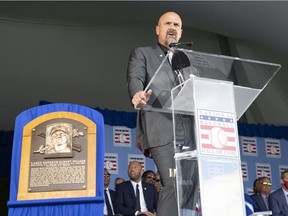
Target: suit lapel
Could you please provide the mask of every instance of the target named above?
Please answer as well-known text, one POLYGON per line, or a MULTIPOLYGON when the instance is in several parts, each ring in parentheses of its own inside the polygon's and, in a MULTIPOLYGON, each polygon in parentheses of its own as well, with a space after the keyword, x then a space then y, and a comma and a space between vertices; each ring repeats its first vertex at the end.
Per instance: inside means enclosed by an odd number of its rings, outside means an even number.
POLYGON ((146 204, 146 205, 149 211, 150 203, 151 200, 148 198, 151 197, 150 192, 148 189, 148 187, 146 187, 146 184, 142 182, 142 188, 144 197, 146 204))
POLYGON ((135 193, 133 187, 132 183, 130 181, 129 184, 130 182, 129 187, 129 194, 130 192, 134 200, 135 199, 136 199, 135 193))
POLYGON ((280 192, 279 195, 280 198, 283 205, 283 206, 287 206, 287 203, 285 195, 282 189, 282 187, 279 192, 280 192))
MULTIPOLYGON (((174 75, 170 64, 166 58, 166 60, 163 64, 162 67, 162 71, 161 69, 160 73, 164 71, 165 71, 167 75, 168 73, 168 76, 170 79, 172 83, 173 83, 175 79, 175 75, 174 75)), ((156 45, 153 47, 155 55, 158 60, 158 62, 160 66, 161 64, 165 58, 165 55, 162 50, 158 45, 156 45)))
POLYGON ((132 184, 129 180, 129 184, 128 188, 129 192, 133 198, 132 203, 133 201, 133 208, 135 208, 136 204, 136 197, 134 189, 132 184))

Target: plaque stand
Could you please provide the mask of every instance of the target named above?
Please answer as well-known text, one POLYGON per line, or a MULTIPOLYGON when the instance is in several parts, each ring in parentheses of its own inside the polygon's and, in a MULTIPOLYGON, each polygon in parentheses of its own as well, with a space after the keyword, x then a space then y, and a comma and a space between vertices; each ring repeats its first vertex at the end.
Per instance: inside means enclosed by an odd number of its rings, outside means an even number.
POLYGON ((81 215, 85 212, 85 215, 96 215, 100 212, 103 212, 104 202, 104 173, 103 169, 104 165, 104 123, 103 116, 98 112, 90 108, 78 105, 61 103, 59 104, 50 104, 28 109, 17 116, 15 125, 12 156, 10 190, 10 195, 8 203, 8 216, 17 215, 36 215, 46 216, 63 214, 72 216, 81 215))

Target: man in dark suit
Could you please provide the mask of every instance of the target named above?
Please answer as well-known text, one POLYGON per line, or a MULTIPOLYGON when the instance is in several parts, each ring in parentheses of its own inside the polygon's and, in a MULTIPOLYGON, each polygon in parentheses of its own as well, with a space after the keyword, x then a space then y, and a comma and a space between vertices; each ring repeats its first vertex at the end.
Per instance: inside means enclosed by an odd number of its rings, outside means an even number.
POLYGON ((118 185, 116 190, 115 207, 115 212, 117 215, 130 216, 140 215, 143 216, 154 216, 156 211, 157 206, 158 196, 156 189, 154 185, 143 182, 141 182, 141 176, 143 172, 142 167, 140 163, 136 161, 131 161, 128 167, 128 174, 131 181, 126 181, 118 185), (137 190, 139 191, 137 194, 137 190))
POLYGON ((258 180, 260 186, 258 188, 258 193, 256 193, 252 195, 251 196, 256 206, 255 212, 268 211, 269 211, 268 198, 269 195, 271 191, 271 187, 272 185, 271 181, 269 177, 260 177, 258 180))
POLYGON ((115 191, 108 188, 108 187, 110 183, 110 175, 111 175, 107 169, 105 167, 104 169, 104 195, 105 199, 104 206, 104 216, 113 216, 114 214, 114 209, 113 205, 115 200, 115 191))
MULTIPOLYGON (((137 124, 137 137, 143 150, 149 150, 161 177, 162 191, 160 192, 157 210, 157 215, 162 216, 173 215, 178 216, 175 180, 173 173, 175 168, 173 134, 173 127, 172 114, 168 113, 148 111, 143 109, 138 111, 137 124)), ((182 21, 179 15, 173 12, 167 12, 161 16, 156 27, 156 34, 158 37, 158 44, 150 47, 139 47, 134 49, 131 53, 128 66, 127 75, 128 89, 131 102, 134 107, 139 109, 149 103, 149 99, 154 97, 153 93, 157 89, 149 89, 146 93, 144 90, 159 67, 169 49, 170 43, 177 43, 181 37, 182 33, 182 21)), ((176 115, 176 123, 177 143, 181 146, 189 146, 190 150, 195 150, 195 145, 193 131, 193 121, 191 116, 176 115)), ((161 81, 155 88, 164 88, 170 90, 177 85, 177 77, 168 60, 163 65, 164 73, 159 74, 161 81)), ((196 73, 185 68, 182 72, 184 79, 189 78, 189 74, 196 73)), ((192 166, 188 166, 188 169, 184 173, 189 175, 194 172, 192 166)), ((184 189, 186 196, 191 198, 192 196, 188 189, 184 189)), ((194 182, 190 179, 185 182, 194 182)))
POLYGON ((280 184, 281 182, 282 187, 277 190, 273 192, 269 195, 269 207, 272 212, 273 216, 288 216, 288 170, 287 170, 281 173, 281 175, 280 184))

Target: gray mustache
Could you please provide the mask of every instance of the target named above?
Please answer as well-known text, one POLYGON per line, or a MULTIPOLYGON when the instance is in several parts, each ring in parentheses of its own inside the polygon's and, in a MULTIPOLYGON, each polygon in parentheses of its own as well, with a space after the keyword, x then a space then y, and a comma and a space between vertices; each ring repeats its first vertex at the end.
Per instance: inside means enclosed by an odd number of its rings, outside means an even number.
POLYGON ((177 36, 177 31, 173 29, 168 29, 166 34, 169 35, 171 33, 177 36))

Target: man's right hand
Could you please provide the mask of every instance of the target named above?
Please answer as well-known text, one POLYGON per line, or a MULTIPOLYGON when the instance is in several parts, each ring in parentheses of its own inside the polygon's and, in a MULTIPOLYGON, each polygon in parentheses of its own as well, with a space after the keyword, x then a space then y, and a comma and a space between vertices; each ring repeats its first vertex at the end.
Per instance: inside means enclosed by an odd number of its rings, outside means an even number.
POLYGON ((134 95, 131 101, 134 106, 135 109, 139 109, 143 107, 145 104, 146 106, 146 104, 150 97, 152 93, 152 90, 150 89, 145 93, 144 91, 140 91, 134 94, 134 95))

